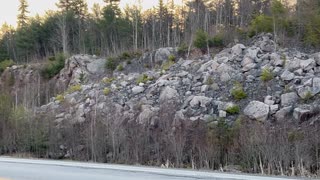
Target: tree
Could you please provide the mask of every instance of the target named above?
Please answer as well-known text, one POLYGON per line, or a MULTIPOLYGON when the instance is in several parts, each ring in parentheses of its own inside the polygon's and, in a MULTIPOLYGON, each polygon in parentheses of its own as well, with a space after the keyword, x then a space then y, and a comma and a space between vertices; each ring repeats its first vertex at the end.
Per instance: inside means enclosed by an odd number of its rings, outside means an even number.
POLYGON ((27 0, 19 0, 20 4, 19 7, 18 11, 19 9, 19 15, 17 17, 18 21, 17 23, 19 28, 21 28, 25 26, 26 26, 28 20, 28 16, 27 16, 29 12, 28 9, 28 4, 27 0))

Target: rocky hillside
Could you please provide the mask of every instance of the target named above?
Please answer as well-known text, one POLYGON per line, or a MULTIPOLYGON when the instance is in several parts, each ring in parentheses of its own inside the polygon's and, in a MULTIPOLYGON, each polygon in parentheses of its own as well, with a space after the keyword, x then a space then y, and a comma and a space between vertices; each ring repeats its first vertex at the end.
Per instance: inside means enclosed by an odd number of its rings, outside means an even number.
POLYGON ((170 64, 168 56, 175 53, 173 49, 159 49, 153 57, 143 57, 132 61, 132 63, 123 62, 124 71, 114 71, 113 76, 105 76, 104 60, 85 55, 75 56, 67 60, 66 67, 58 77, 58 82, 69 82, 69 89, 63 94, 63 98, 54 98, 52 102, 40 108, 40 111, 52 111, 58 114, 56 122, 62 123, 65 121, 79 123, 91 120, 87 118, 98 112, 101 116, 110 117, 114 116, 122 120, 128 119, 144 124, 157 124, 161 119, 160 106, 170 102, 175 104, 174 118, 178 121, 217 121, 221 118, 225 118, 230 123, 234 122, 239 115, 244 115, 253 120, 274 122, 281 121, 295 121, 299 123, 306 121, 310 123, 317 119, 319 99, 317 95, 320 91, 320 53, 310 55, 287 49, 280 49, 276 52, 272 52, 274 43, 271 39, 271 35, 259 36, 248 48, 242 44, 237 44, 231 48, 225 49, 212 58, 206 56, 193 60, 179 59, 170 64), (161 64, 168 64, 167 69, 161 68, 161 64), (135 68, 136 64, 147 68, 135 68), (81 84, 80 75, 85 83, 81 84), (150 66, 144 65, 151 62, 150 66), (134 106, 139 106, 138 111, 134 106))
MULTIPOLYGON (((122 61, 118 69, 113 72, 105 68, 105 59, 87 55, 76 55, 66 60, 65 68, 54 79, 53 86, 60 90, 58 95, 52 98, 50 102, 38 108, 35 113, 37 118, 48 119, 56 134, 49 139, 52 146, 47 152, 47 157, 60 158, 68 158, 106 162, 136 163, 179 167, 208 168, 217 169, 227 164, 239 165, 244 162, 239 169, 252 172, 267 169, 274 174, 305 174, 316 171, 317 160, 312 160, 320 154, 314 153, 314 144, 303 144, 311 141, 314 128, 318 129, 320 114, 320 53, 312 54, 305 54, 295 50, 282 48, 275 51, 274 43, 270 34, 263 34, 254 38, 250 45, 237 44, 220 52, 212 57, 206 55, 191 59, 178 58, 177 50, 173 48, 163 48, 153 52, 147 52, 140 57, 127 61, 122 61), (293 144, 297 147, 304 146, 306 151, 291 148, 293 144), (281 155, 291 152, 298 152, 289 157, 281 155), (291 165, 294 161, 297 171, 291 165), (298 139, 302 133, 304 138, 298 139), (285 136, 288 140, 282 141, 285 136)), ((8 71, 13 71, 17 67, 12 67, 8 71)))

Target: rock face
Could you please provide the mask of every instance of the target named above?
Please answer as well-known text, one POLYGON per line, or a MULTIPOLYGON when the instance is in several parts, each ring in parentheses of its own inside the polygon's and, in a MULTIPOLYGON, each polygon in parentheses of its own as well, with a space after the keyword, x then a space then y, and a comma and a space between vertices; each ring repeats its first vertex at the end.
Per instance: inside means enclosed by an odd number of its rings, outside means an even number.
MULTIPOLYGON (((236 120, 246 116, 251 119, 268 123, 279 122, 296 122, 307 123, 318 117, 317 108, 320 101, 318 94, 320 93, 320 54, 309 55, 290 49, 275 49, 271 34, 262 34, 254 38, 250 44, 237 44, 230 48, 226 48, 212 58, 205 55, 186 60, 178 57, 175 48, 164 48, 151 52, 144 53, 141 57, 131 59, 130 64, 126 62, 120 62, 124 67, 123 71, 116 70, 112 73, 104 68, 105 58, 98 58, 87 55, 75 55, 66 60, 65 68, 51 81, 51 85, 42 90, 46 92, 54 88, 61 90, 52 92, 50 101, 36 110, 35 114, 39 115, 51 112, 57 116, 52 117, 53 121, 58 128, 74 125, 88 125, 96 116, 104 124, 114 124, 118 127, 126 123, 137 123, 155 129, 164 121, 174 130, 180 125, 197 121, 216 124, 223 118, 228 124, 233 124, 236 120), (167 61, 170 55, 176 55, 176 60, 173 65, 164 70, 157 67, 167 61), (273 76, 269 81, 261 81, 261 75, 264 68, 269 69, 273 76), (80 86, 75 90, 71 91, 74 85, 80 86), (56 97, 59 92, 64 97, 56 97)), ((31 86, 36 87, 38 82, 37 76, 39 71, 30 67, 24 69, 18 66, 9 68, 3 73, 1 82, 3 85, 12 73, 16 79, 12 89, 13 93, 16 89, 28 87, 20 84, 22 82, 32 82, 31 86)), ((36 90, 30 98, 36 99, 37 95, 36 90)), ((29 87, 30 93, 34 88, 29 87)))
POLYGON ((259 121, 263 121, 267 120, 269 113, 269 106, 261 102, 257 101, 251 101, 246 107, 244 110, 244 115, 245 115, 251 118, 259 121))

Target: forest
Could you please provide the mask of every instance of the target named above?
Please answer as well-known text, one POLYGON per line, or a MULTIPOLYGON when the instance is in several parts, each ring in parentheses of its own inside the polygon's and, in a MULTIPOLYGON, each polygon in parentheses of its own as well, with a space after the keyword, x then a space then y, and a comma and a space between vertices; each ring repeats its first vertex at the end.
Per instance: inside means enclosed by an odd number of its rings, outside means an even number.
MULTIPOLYGON (((191 49, 199 49, 201 53, 212 55, 210 48, 222 49, 236 43, 248 44, 251 38, 262 33, 269 33, 273 35, 276 47, 296 48, 303 52, 316 52, 320 47, 320 0, 184 0, 182 4, 175 4, 174 0, 159 0, 158 5, 151 9, 143 10, 141 2, 124 8, 119 7, 120 0, 104 0, 104 4, 95 4, 90 10, 85 0, 59 0, 56 4, 58 11, 47 11, 44 16, 29 17, 28 0, 20 0, 17 28, 5 23, 0 27, 0 76, 6 68, 15 64, 25 66, 31 63, 56 63, 49 69, 43 70, 41 81, 48 81, 60 72, 64 66, 66 57, 76 54, 88 54, 108 59, 106 68, 113 70, 121 68, 111 63, 112 57, 127 56, 138 56, 145 52, 150 52, 163 47, 177 47, 187 58, 191 49)), ((55 114, 48 114, 34 117, 33 110, 39 105, 44 105, 40 102, 30 108, 24 103, 19 104, 9 90, 15 80, 9 77, 5 88, 0 91, 0 154, 27 154, 35 157, 59 159, 66 158, 77 160, 110 163, 136 164, 182 168, 221 170, 235 169, 244 172, 274 175, 305 176, 320 175, 320 127, 303 124, 296 128, 295 124, 284 122, 273 124, 252 121, 241 115, 231 126, 222 119, 215 125, 209 125, 200 121, 186 122, 173 131, 171 125, 177 105, 168 103, 160 106, 161 122, 156 126, 146 126, 130 121, 120 124, 116 120, 103 125, 103 116, 88 117, 96 123, 86 122, 81 125, 67 125, 58 131, 54 124, 55 114), (67 144, 75 152, 69 152, 63 144, 67 144)), ((106 117, 115 120, 119 117, 106 117)))
POLYGON ((223 41, 224 45, 235 41, 244 41, 260 32, 271 32, 275 34, 277 43, 288 46, 302 47, 316 47, 320 46, 319 2, 315 0, 299 0, 295 2, 288 0, 196 0, 185 1, 181 4, 175 4, 173 0, 166 1, 160 0, 158 6, 148 10, 143 11, 140 3, 122 9, 118 6, 119 0, 106 0, 104 5, 96 4, 89 10, 85 0, 75 0, 71 1, 61 0, 56 4, 60 11, 48 11, 45 16, 28 17, 28 0, 20 0, 19 13, 17 20, 18 25, 16 28, 4 23, 0 31, 0 61, 11 59, 15 62, 22 63, 36 60, 40 61, 59 52, 67 54, 91 54, 107 56, 118 54, 125 51, 139 51, 154 50, 160 47, 175 47, 184 45, 190 48, 197 32, 202 31, 210 38, 214 38, 223 41))

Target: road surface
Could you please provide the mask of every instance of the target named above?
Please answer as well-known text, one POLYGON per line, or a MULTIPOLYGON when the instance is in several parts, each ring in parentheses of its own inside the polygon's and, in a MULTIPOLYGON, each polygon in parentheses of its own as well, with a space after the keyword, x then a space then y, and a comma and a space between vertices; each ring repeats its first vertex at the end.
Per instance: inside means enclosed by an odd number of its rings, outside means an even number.
POLYGON ((63 161, 43 160, 17 159, 14 158, 0 157, 0 180, 210 180, 283 180, 292 180, 294 179, 275 177, 267 177, 243 175, 206 172, 183 170, 142 167, 120 165, 98 164, 63 161))

